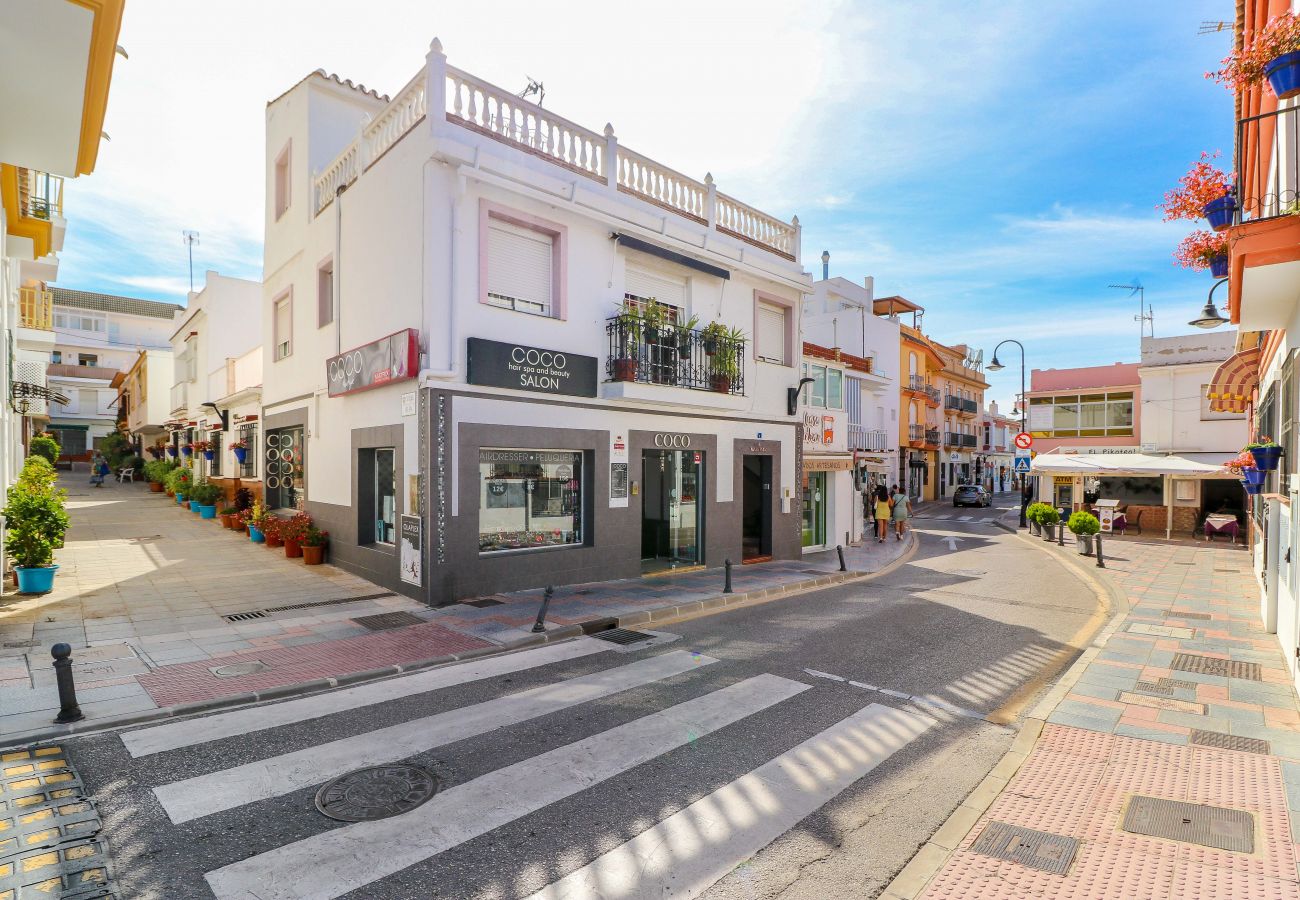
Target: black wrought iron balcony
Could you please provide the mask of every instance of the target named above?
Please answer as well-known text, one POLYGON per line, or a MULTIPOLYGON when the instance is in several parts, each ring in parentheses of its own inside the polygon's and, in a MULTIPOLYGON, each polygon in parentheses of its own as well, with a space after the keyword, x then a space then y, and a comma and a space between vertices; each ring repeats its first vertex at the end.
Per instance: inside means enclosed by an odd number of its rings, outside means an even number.
POLYGON ((972 434, 964 434, 960 436, 961 438, 961 447, 974 448, 977 446, 977 437, 972 434))
POLYGON ((960 410, 962 407, 962 403, 961 398, 953 395, 947 395, 945 399, 945 409, 952 410, 960 410))
POLYGON ((934 429, 926 429, 925 434, 925 443, 928 444, 938 446, 940 438, 940 431, 935 427, 934 429))
POLYGON ((910 423, 908 434, 909 441, 916 442, 923 442, 926 438, 926 430, 924 425, 919 423, 910 423))
POLYGON ((961 411, 965 413, 970 413, 972 414, 978 412, 978 405, 975 400, 967 398, 963 398, 961 402, 961 411))
POLYGON ((612 381, 658 384, 736 395, 744 395, 745 341, 739 338, 714 334, 704 329, 680 328, 671 324, 653 325, 638 317, 619 316, 607 320, 608 351, 606 376, 612 381))
POLYGON ((961 435, 958 433, 948 431, 950 432, 945 432, 944 441, 945 446, 949 446, 956 447, 961 445, 961 435))
POLYGON ((928 385, 924 388, 929 403, 934 406, 938 406, 941 399, 941 393, 938 388, 928 385))
POLYGON ((1300 107, 1294 106, 1239 120, 1237 128, 1237 201, 1236 220, 1238 224, 1300 214, 1300 136, 1300 107))

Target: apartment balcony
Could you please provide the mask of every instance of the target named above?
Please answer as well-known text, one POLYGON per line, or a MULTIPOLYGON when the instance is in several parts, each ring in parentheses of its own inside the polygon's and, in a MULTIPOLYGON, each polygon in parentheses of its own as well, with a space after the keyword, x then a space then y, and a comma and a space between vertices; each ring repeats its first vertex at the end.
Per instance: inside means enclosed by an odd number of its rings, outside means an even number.
POLYGON ((19 292, 19 323, 20 327, 44 331, 53 331, 53 301, 52 292, 44 288, 30 287, 20 287, 19 292))
POLYGON ((957 447, 961 446, 961 434, 949 431, 944 433, 944 445, 950 447, 957 447))
POLYGON ((977 445, 978 441, 976 436, 972 434, 964 434, 960 436, 961 437, 960 446, 969 449, 974 449, 977 445))
POLYGON ((927 448, 932 449, 938 449, 940 441, 940 431, 936 428, 926 428, 924 435, 924 443, 927 448))
POLYGON ((1263 330, 1288 327, 1296 305, 1295 285, 1300 282, 1300 107, 1293 106, 1237 121, 1237 205, 1235 225, 1229 230, 1229 306, 1233 320, 1244 330, 1263 330))
POLYGON ((903 381, 901 386, 903 391, 919 399, 926 399, 928 388, 923 375, 911 374, 903 381))
POLYGON ((653 327, 634 317, 620 316, 607 320, 608 353, 606 371, 608 381, 660 385, 734 396, 744 396, 745 341, 708 336, 701 329, 678 329, 670 325, 653 327))
POLYGON ((962 401, 960 397, 952 395, 946 395, 944 405, 945 409, 950 410, 957 411, 962 408, 962 401))
POLYGON ((172 386, 171 393, 170 411, 172 415, 187 412, 189 408, 189 382, 181 382, 172 386))
POLYGON ((111 381, 120 371, 110 367, 64 364, 50 364, 47 368, 47 375, 51 377, 59 377, 97 379, 111 381))
POLYGON ((39 260, 61 249, 66 228, 62 207, 63 181, 61 177, 30 169, 5 164, 0 169, 0 186, 7 223, 7 233, 12 237, 31 241, 32 260, 39 260))
POLYGON ((979 413, 979 409, 978 404, 972 399, 962 398, 957 409, 958 414, 965 417, 972 417, 979 413))
POLYGON ((882 452, 890 449, 887 432, 882 429, 870 429, 863 425, 850 423, 848 427, 848 450, 853 451, 882 452))
POLYGON ((924 392, 924 398, 928 406, 932 408, 940 408, 942 396, 939 389, 933 386, 927 385, 924 392))

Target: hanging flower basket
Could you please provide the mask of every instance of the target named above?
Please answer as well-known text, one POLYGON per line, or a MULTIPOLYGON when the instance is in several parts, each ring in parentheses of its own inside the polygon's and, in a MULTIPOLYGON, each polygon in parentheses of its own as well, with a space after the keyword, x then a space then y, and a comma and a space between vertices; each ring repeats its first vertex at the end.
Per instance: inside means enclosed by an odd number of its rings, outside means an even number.
POLYGON ((1288 11, 1272 18, 1261 28, 1257 29, 1251 41, 1243 44, 1222 60, 1220 69, 1206 75, 1240 96, 1249 88, 1264 81, 1280 100, 1300 95, 1300 18, 1288 11))
POLYGON ((1246 468, 1242 470, 1242 481, 1251 485, 1264 485, 1268 473, 1257 468, 1246 468))
POLYGON ((231 449, 237 461, 241 466, 245 464, 247 457, 247 448, 243 447, 235 447, 231 449))
POLYGON ((1247 448, 1253 460, 1258 471, 1269 472, 1277 470, 1282 452, 1282 447, 1276 444, 1268 443, 1261 443, 1261 445, 1247 448))
POLYGON ((177 453, 176 447, 169 445, 166 450, 168 456, 175 457, 177 453))
POLYGON ((1235 198, 1229 192, 1207 203, 1202 207, 1203 213, 1211 229, 1216 232, 1223 231, 1231 227, 1236 204, 1235 198))
POLYGON ((1300 95, 1300 50, 1283 54, 1267 63, 1264 70, 1270 86, 1279 99, 1286 100, 1300 95))
POLYGON ((1249 483, 1243 478, 1241 482, 1247 495, 1258 495, 1262 493, 1263 488, 1263 484, 1253 484, 1249 483))
POLYGON ((1224 278, 1228 276, 1229 272, 1229 258, 1228 254, 1222 254, 1209 259, 1211 275, 1216 278, 1224 278))
POLYGON ((181 447, 182 454, 187 457, 191 456, 193 452, 193 448, 188 445, 181 447))
POLYGON ((215 451, 211 450, 204 450, 203 453, 205 460, 210 461, 214 459, 215 455, 215 451))

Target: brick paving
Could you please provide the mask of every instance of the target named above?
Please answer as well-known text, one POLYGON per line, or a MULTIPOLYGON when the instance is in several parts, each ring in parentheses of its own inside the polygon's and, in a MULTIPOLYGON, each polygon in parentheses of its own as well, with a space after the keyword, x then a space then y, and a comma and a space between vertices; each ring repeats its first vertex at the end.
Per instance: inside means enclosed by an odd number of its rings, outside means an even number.
MULTIPOLYGON (((1300 706, 1275 636, 1263 632, 1250 554, 1239 548, 1130 540, 1107 542, 1107 575, 1127 595, 1131 608, 1091 658, 1051 712, 1028 758, 920 894, 926 898, 1017 898, 1040 896, 1092 898, 1300 898, 1297 860, 1300 814, 1300 706), (1253 821, 1254 852, 1234 852, 1127 832, 1121 826, 1126 807, 1136 795, 1246 811, 1253 821), (990 822, 1001 822, 1076 838, 1079 849, 1064 876, 976 852, 972 847, 990 822), (1268 741, 1269 754, 1193 744, 1193 732, 1214 732, 1209 741, 1220 745, 1235 737, 1268 741), (1254 664, 1226 674, 1219 667, 1230 662, 1254 664), (1199 664, 1179 654, 1219 661, 1199 664)), ((886 897, 913 895, 892 886, 886 897)))

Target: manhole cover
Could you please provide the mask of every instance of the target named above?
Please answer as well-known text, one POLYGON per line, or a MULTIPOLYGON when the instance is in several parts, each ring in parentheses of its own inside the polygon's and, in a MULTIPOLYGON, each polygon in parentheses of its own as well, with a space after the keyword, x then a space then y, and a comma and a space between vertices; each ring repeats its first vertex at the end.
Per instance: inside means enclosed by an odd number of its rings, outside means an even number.
POLYGON ((228 622, 237 622, 267 618, 266 612, 258 610, 254 611, 224 615, 222 618, 228 622))
POLYGON ((417 766, 401 764, 364 768, 339 777, 323 786, 315 797, 316 808, 323 814, 338 821, 353 822, 375 820, 402 814, 421 805, 433 797, 438 788, 437 777, 425 769, 417 766))
POLYGON ((259 661, 247 661, 210 668, 211 673, 219 677, 232 677, 249 675, 269 671, 271 666, 259 661))
POLYGON ((1013 861, 1031 868, 1062 875, 1066 874, 1078 848, 1078 842, 1075 838, 1016 826, 991 820, 971 847, 974 852, 991 857, 1013 861))
POLYGON ((1262 680, 1259 664, 1232 660, 1227 660, 1186 653, 1176 653, 1170 667, 1175 670, 1225 677, 1258 681, 1262 680))
POLYGON ((1231 735, 1217 732, 1193 729, 1190 736, 1190 742, 1194 745, 1261 754, 1271 754, 1271 747, 1269 741, 1265 740, 1231 735))
POLYGON ((351 620, 373 631, 390 629, 412 625, 424 624, 425 620, 406 612, 395 612, 358 617, 351 620))
POLYGON ((503 601, 491 598, 481 598, 476 600, 462 601, 462 605, 467 605, 478 608, 484 608, 499 605, 503 605, 503 601))
POLYGON ((654 639, 655 635, 627 629, 614 628, 592 634, 591 637, 617 644, 624 645, 654 639))
POLYGON ((1248 812, 1237 810, 1136 795, 1131 798, 1121 827, 1126 832, 1196 844, 1223 850, 1252 853, 1254 849, 1254 819, 1248 812))

